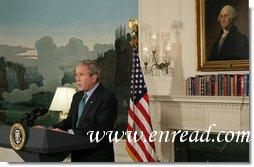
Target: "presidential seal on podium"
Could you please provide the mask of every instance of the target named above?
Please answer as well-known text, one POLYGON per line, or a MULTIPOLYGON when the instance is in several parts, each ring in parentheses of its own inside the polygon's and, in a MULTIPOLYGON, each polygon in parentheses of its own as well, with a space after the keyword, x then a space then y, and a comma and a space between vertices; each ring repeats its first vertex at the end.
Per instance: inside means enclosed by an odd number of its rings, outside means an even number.
POLYGON ((27 136, 26 131, 24 125, 23 125, 20 123, 15 123, 11 128, 9 132, 9 140, 11 145, 13 149, 17 151, 22 149, 24 146, 26 142, 27 136))

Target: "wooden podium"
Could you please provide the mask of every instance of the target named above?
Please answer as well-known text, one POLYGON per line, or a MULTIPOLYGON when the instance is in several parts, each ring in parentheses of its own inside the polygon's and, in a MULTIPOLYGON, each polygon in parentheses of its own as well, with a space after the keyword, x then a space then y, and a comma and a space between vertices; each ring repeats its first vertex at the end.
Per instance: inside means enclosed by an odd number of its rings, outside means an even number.
MULTIPOLYGON (((88 148, 92 148, 96 147, 97 143, 91 143, 88 137, 81 136, 58 132, 47 129, 33 128, 29 128, 27 133, 28 135, 27 141, 23 149, 15 152, 25 161, 28 162, 59 162, 64 160, 68 155, 71 151, 84 149, 88 148)), ((0 126, 0 147, 8 148, 12 149, 9 139, 9 132, 12 126, 0 126)))

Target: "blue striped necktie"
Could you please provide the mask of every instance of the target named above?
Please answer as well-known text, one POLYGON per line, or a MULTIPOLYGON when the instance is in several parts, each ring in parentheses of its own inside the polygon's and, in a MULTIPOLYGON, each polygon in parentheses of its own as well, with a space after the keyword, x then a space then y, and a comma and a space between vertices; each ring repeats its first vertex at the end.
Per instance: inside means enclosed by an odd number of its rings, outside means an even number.
POLYGON ((76 128, 78 126, 79 122, 81 116, 86 103, 87 94, 85 92, 79 104, 78 112, 78 116, 76 124, 76 128))

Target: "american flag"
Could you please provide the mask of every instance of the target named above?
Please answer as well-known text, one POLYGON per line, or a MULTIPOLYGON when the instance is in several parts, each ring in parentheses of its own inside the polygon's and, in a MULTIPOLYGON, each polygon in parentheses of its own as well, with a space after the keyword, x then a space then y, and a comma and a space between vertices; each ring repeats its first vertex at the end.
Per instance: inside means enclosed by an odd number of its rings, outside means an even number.
POLYGON ((156 155, 154 142, 149 142, 149 135, 153 130, 149 110, 149 98, 147 92, 147 88, 145 84, 144 79, 140 65, 140 61, 139 59, 137 50, 132 51, 132 64, 131 87, 131 91, 130 106, 128 110, 128 119, 127 132, 128 130, 133 138, 135 132, 138 134, 137 137, 142 139, 136 142, 132 141, 126 141, 126 145, 127 151, 134 161, 141 162, 154 162, 158 160, 156 155))

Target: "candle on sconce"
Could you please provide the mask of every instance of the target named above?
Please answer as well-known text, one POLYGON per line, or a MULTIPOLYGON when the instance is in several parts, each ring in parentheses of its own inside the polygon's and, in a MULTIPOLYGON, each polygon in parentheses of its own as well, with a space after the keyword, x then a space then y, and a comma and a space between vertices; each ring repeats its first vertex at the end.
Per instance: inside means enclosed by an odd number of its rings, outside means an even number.
POLYGON ((147 46, 144 46, 142 50, 143 53, 141 58, 142 58, 143 63, 144 61, 145 68, 145 72, 149 71, 148 70, 147 65, 148 67, 149 57, 149 50, 147 46))
POLYGON ((159 38, 159 34, 158 33, 154 33, 151 37, 152 38, 151 41, 151 48, 152 56, 152 60, 154 63, 158 63, 158 58, 157 58, 159 54, 160 45, 159 44, 159 40, 158 42, 159 38))
POLYGON ((148 47, 145 46, 142 51, 143 51, 142 58, 142 59, 146 64, 149 60, 149 54, 148 47))
MULTIPOLYGON (((154 34, 152 36, 151 47, 152 45, 152 52, 157 52, 156 51, 155 48, 156 50, 157 36, 158 35, 154 34)), ((153 53, 153 54, 154 54, 155 53, 153 53)))

